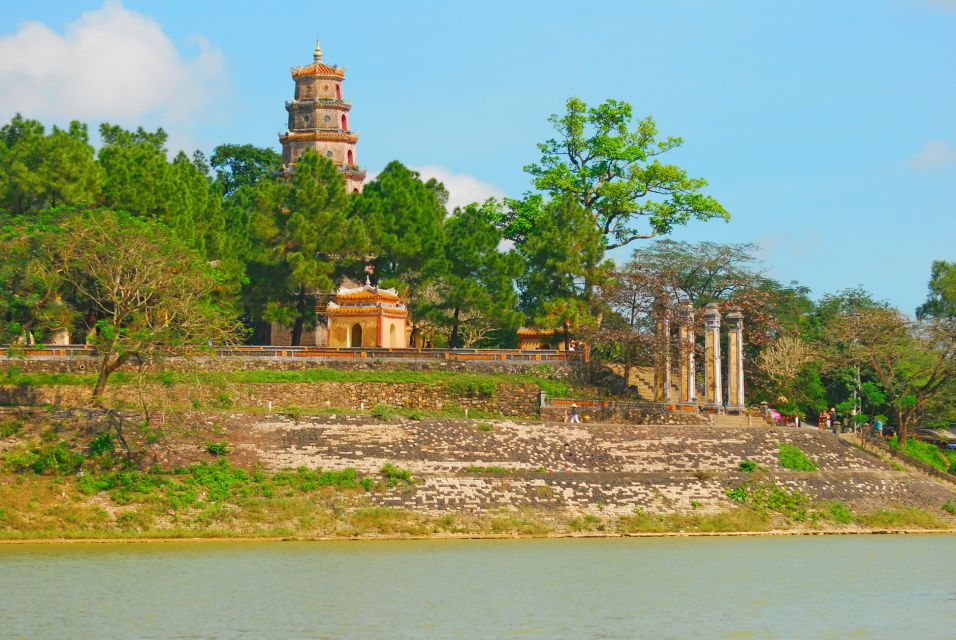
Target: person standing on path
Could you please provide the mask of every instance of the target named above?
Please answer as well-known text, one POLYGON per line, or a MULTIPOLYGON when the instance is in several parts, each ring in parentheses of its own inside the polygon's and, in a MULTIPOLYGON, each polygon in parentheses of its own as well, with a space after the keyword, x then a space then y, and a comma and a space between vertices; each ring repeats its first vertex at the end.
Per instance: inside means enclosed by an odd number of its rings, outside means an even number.
POLYGON ((581 421, 576 403, 572 403, 571 408, 571 412, 570 421, 573 425, 574 423, 580 424, 581 421))
POLYGON ((874 434, 878 439, 882 440, 883 434, 883 423, 880 417, 875 417, 873 421, 872 429, 874 434))
POLYGON ((831 416, 826 409, 821 411, 818 417, 818 430, 822 430, 828 427, 829 429, 831 416))

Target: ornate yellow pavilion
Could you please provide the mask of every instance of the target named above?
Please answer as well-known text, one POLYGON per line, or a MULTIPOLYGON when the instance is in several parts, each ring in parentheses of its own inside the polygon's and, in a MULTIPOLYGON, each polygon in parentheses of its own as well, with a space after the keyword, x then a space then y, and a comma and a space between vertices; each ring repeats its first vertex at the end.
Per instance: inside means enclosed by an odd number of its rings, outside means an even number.
POLYGON ((400 301, 397 292, 393 289, 381 289, 367 283, 361 287, 351 288, 339 287, 334 301, 329 303, 326 309, 328 321, 328 346, 335 347, 403 348, 408 346, 407 308, 400 301))

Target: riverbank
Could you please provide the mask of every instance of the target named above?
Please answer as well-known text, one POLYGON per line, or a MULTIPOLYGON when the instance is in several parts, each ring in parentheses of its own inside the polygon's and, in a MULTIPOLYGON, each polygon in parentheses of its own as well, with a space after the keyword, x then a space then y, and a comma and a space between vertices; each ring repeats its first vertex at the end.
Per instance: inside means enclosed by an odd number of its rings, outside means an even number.
POLYGON ((234 542, 326 542, 423 541, 504 540, 583 539, 670 538, 724 538, 826 536, 919 535, 956 535, 956 527, 941 529, 869 529, 837 530, 786 530, 719 532, 656 532, 634 533, 553 533, 537 535, 477 534, 440 534, 424 536, 405 535, 401 536, 375 535, 352 537, 323 536, 319 537, 163 537, 106 538, 42 538, 0 539, 0 545, 20 545, 123 544, 227 543, 234 542))
POLYGON ((4 411, 0 432, 0 538, 22 540, 63 539, 338 539, 566 537, 651 535, 867 533, 948 530, 956 525, 956 485, 882 459, 822 431, 753 426, 570 424, 500 419, 471 420, 380 414, 262 415, 222 410, 167 414, 149 424, 133 413, 24 408, 4 411))

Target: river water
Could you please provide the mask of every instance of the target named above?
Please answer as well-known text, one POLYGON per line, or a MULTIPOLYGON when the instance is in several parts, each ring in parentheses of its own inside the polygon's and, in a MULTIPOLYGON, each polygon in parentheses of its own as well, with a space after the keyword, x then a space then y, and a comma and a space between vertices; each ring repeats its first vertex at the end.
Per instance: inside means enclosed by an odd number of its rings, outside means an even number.
POLYGON ((909 536, 461 541, 295 542, 39 545, 0 545, 0 638, 713 638, 956 638, 956 535, 909 536))

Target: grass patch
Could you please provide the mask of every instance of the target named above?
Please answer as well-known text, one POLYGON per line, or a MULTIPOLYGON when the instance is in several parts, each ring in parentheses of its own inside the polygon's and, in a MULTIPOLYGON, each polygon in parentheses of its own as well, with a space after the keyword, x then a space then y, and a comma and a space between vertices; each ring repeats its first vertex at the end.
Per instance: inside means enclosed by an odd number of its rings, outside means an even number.
POLYGON ((492 532, 500 534, 535 535, 542 535, 547 533, 551 529, 546 523, 527 513, 518 513, 492 518, 490 526, 492 532))
POLYGON ((914 528, 933 529, 948 528, 947 524, 942 521, 934 514, 925 510, 914 508, 908 508, 897 510, 881 510, 857 516, 856 521, 863 526, 874 528, 914 528))
POLYGON ((489 423, 480 423, 475 427, 479 430, 485 432, 490 432, 494 430, 494 426, 489 423))
POLYGON ((814 461, 805 454, 800 448, 788 443, 780 443, 778 453, 778 459, 780 463, 784 468, 798 471, 812 472, 817 470, 818 468, 814 461))
POLYGON ((956 516, 956 506, 953 502, 949 501, 942 506, 943 511, 951 515, 956 516))
POLYGON ((466 469, 468 473, 480 473, 501 474, 505 474, 509 472, 509 470, 503 467, 499 466, 470 466, 466 469))
POLYGON ((617 524, 618 530, 623 533, 697 532, 702 533, 752 531, 765 531, 772 528, 772 521, 768 514, 758 512, 746 506, 727 511, 711 514, 650 514, 642 509, 637 509, 633 515, 621 517, 617 524))

